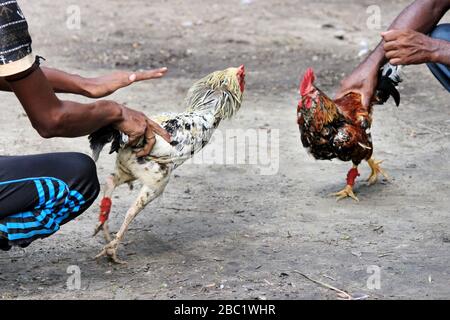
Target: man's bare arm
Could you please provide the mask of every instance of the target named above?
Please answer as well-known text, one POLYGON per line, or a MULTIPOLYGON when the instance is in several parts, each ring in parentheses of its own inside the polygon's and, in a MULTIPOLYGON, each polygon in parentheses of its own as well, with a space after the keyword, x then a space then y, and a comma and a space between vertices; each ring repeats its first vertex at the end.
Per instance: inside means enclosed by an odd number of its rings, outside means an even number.
POLYGON ((384 44, 383 46, 386 58, 392 65, 408 65, 428 63, 440 63, 450 66, 450 42, 445 40, 436 39, 422 33, 409 29, 404 30, 392 30, 382 33, 384 44))
POLYGON ((52 88, 41 69, 38 69, 25 78, 17 81, 7 82, 20 101, 26 112, 33 126, 38 132, 42 136, 46 138, 55 137, 74 137, 86 135, 102 127, 119 122, 123 119, 121 106, 115 103, 103 101, 99 101, 87 104, 59 100, 54 93, 52 88))
MULTIPOLYGON (((107 96, 121 88, 128 86, 136 82, 153 79, 160 78, 167 72, 167 68, 162 68, 138 72, 132 72, 120 71, 107 75, 98 77, 88 78, 73 74, 68 73, 57 69, 45 67, 40 67, 55 93, 68 93, 82 95, 91 98, 101 98, 107 96)), ((12 91, 12 90, 7 81, 0 77, 0 91, 12 91)))
MULTIPOLYGON (((395 19, 388 29, 389 30, 405 30, 407 29, 416 31, 422 33, 429 33, 438 23, 450 8, 450 0, 416 0, 401 12, 399 16, 395 19)), ((384 46, 384 41, 383 39, 368 58, 373 62, 375 61, 380 68, 386 62, 384 46)))
MULTIPOLYGON (((46 138, 55 137, 76 137, 89 134, 105 126, 111 125, 129 136, 131 145, 137 143, 142 136, 153 137, 155 133, 170 142, 170 135, 157 124, 140 112, 125 107, 111 101, 97 101, 93 103, 85 104, 69 101, 62 101, 58 99, 40 67, 28 76, 20 80, 7 82, 22 104, 33 126, 41 136, 46 138)), ((146 155, 150 152, 155 139, 149 139, 144 148, 146 155)))
MULTIPOLYGON (((416 0, 401 12, 391 25, 388 30, 407 29, 414 30, 423 33, 429 33, 450 8, 450 0, 416 0)), ((372 53, 347 77, 342 81, 340 89, 336 97, 341 97, 350 92, 357 92, 362 95, 364 105, 368 105, 374 93, 377 83, 378 70, 386 61, 384 46, 384 41, 381 41, 372 53)))

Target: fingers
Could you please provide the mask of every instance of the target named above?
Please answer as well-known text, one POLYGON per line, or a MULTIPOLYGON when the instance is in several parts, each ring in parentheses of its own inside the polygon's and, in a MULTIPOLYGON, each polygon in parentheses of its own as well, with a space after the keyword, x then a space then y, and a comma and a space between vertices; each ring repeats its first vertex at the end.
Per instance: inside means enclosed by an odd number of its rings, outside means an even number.
POLYGON ((368 107, 370 105, 371 99, 370 97, 373 96, 369 93, 368 93, 361 89, 353 88, 352 89, 338 92, 335 97, 335 100, 337 100, 345 96, 350 93, 359 93, 361 96, 361 100, 362 104, 364 107, 368 107))
MULTIPOLYGON (((156 138, 155 133, 159 135, 169 143, 170 143, 171 139, 170 134, 158 124, 149 118, 145 117, 145 131, 143 135, 145 139, 144 141, 144 145, 136 154, 137 157, 142 157, 146 156, 150 153, 154 146, 156 142, 156 138)), ((141 134, 140 138, 138 136, 136 143, 140 142, 141 134)))
POLYGON ((385 52, 385 56, 387 59, 391 59, 399 56, 399 51, 397 50, 393 50, 385 52))
POLYGON ((138 72, 118 72, 112 75, 111 79, 113 79, 111 87, 107 94, 109 94, 121 88, 127 87, 133 83, 152 79, 161 78, 167 73, 168 69, 166 67, 157 69, 138 72))
POLYGON ((343 97, 349 93, 353 91, 351 90, 342 90, 340 88, 338 92, 337 92, 335 96, 335 100, 337 100, 343 97))
POLYGON ((400 30, 390 30, 382 33, 381 34, 383 40, 387 42, 395 40, 404 32, 400 30))
POLYGON ((147 156, 151 151, 156 142, 156 138, 150 125, 149 123, 147 126, 147 128, 145 134, 145 144, 143 148, 138 152, 136 154, 137 157, 140 157, 147 156))
POLYGON ((408 53, 403 50, 393 50, 389 51, 386 51, 385 56, 389 61, 390 64, 395 65, 400 65, 409 64, 407 57, 408 57, 408 53))
POLYGON ((407 65, 408 63, 409 62, 404 61, 400 58, 394 58, 389 60, 390 64, 395 65, 393 66, 402 65, 407 65))
POLYGON ((143 135, 128 135, 128 143, 127 145, 132 147, 137 145, 139 143, 142 136, 143 135))
POLYGON ((383 46, 385 53, 387 59, 391 59, 393 57, 398 55, 398 51, 400 50, 402 46, 402 42, 401 38, 403 35, 403 31, 395 30, 389 30, 391 31, 383 32, 381 35, 383 38, 385 42, 383 46))
POLYGON ((147 119, 145 115, 139 112, 126 108, 127 113, 129 113, 127 116, 127 120, 128 125, 125 131, 129 138, 128 145, 131 146, 136 146, 141 140, 141 139, 145 134, 148 126, 146 120, 147 119))
POLYGON ((142 81, 159 78, 163 77, 166 73, 167 73, 168 69, 164 67, 165 68, 153 69, 155 70, 150 70, 139 72, 134 73, 130 75, 129 80, 132 82, 137 82, 142 81), (133 76, 133 80, 131 79, 133 76))
POLYGON ((147 119, 147 121, 151 128, 153 132, 157 134, 163 138, 163 139, 169 143, 171 142, 171 137, 169 133, 163 128, 158 124, 152 120, 151 119, 147 119))
POLYGON ((130 83, 131 81, 131 83, 135 81, 136 81, 137 77, 138 76, 134 73, 130 75, 129 75, 128 79, 130 83))
POLYGON ((140 157, 148 155, 156 142, 155 134, 159 135, 169 143, 171 142, 170 134, 158 124, 148 118, 143 113, 122 106, 124 120, 118 123, 116 129, 128 135, 129 140, 127 146, 134 147, 143 142, 143 147, 138 150, 135 150, 137 156, 140 157))
POLYGON ((371 101, 371 97, 372 95, 368 96, 370 95, 362 93, 361 94, 362 105, 365 107, 368 107, 369 106, 371 101))
POLYGON ((399 43, 396 41, 388 41, 390 42, 385 42, 383 46, 385 52, 386 52, 400 48, 399 47, 399 43))

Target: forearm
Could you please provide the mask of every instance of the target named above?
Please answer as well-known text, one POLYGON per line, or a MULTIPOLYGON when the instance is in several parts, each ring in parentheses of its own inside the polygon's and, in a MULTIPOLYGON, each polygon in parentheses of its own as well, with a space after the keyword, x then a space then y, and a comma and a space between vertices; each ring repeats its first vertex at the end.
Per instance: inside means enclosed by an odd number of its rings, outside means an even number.
MULTIPOLYGON (((423 33, 429 33, 450 8, 450 0, 416 0, 401 12, 399 16, 393 21, 388 30, 395 30, 408 29, 417 31, 423 33)), ((385 41, 381 41, 374 51, 372 52, 364 62, 369 61, 374 64, 378 68, 382 66, 386 61, 383 45, 385 41)))
POLYGON ((85 104, 75 102, 59 100, 54 93, 50 84, 40 69, 38 69, 24 79, 8 83, 20 101, 26 112, 34 128, 38 131, 40 135, 47 138, 52 137, 73 137, 82 136, 93 132, 102 127, 120 122, 122 119, 122 109, 120 105, 116 103, 108 101, 98 101, 93 103, 85 104))
POLYGON ((68 93, 82 95, 86 95, 87 93, 85 89, 86 84, 89 80, 78 75, 72 74, 59 70, 51 68, 43 67, 42 66, 42 70, 49 82, 55 93, 68 93))
MULTIPOLYGON (((41 67, 41 69, 51 86, 54 92, 59 93, 68 93, 82 95, 87 96, 88 94, 86 89, 87 85, 90 80, 74 74, 70 74, 66 72, 59 70, 45 67, 41 67)), ((11 92, 12 90, 8 82, 4 78, 0 78, 0 91, 6 91, 11 92)))
MULTIPOLYGON (((53 109, 53 118, 48 127, 37 125, 38 130, 41 135, 47 138, 54 137, 77 137, 87 135, 103 127, 116 124, 123 120, 122 116, 121 105, 111 101, 100 100, 93 103, 85 104, 69 101, 60 101, 59 105, 53 109)), ((43 122, 37 119, 39 123, 43 122)))

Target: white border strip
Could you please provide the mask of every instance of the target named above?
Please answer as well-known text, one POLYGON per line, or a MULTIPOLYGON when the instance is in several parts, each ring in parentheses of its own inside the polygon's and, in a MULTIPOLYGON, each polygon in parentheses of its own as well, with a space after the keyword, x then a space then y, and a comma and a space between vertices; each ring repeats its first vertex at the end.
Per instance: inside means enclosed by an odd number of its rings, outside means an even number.
POLYGON ((0 30, 1 29, 8 27, 8 26, 17 24, 26 22, 26 20, 24 19, 22 20, 14 21, 0 26, 0 30))
POLYGON ((6 1, 8 2, 0 3, 0 6, 6 6, 4 5, 14 4, 18 2, 16 1, 6 1))
POLYGON ((19 46, 15 48, 0 52, 0 55, 2 55, 10 53, 31 45, 31 43, 26 43, 28 44, 24 44, 19 46))

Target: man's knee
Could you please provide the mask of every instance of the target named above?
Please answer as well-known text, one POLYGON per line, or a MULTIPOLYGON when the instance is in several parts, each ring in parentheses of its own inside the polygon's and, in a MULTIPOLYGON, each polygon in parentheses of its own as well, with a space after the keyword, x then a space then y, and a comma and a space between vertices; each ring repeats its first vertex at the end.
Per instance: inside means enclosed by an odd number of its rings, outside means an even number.
POLYGON ((435 39, 445 40, 450 41, 450 24, 441 24, 437 26, 431 31, 430 36, 435 39))
POLYGON ((66 155, 71 165, 71 169, 76 176, 78 181, 79 186, 73 186, 77 189, 82 192, 86 202, 90 204, 96 199, 100 191, 100 186, 97 175, 97 170, 96 165, 92 158, 84 154, 80 153, 70 153, 66 155))
POLYGON ((78 153, 72 152, 74 153, 68 153, 66 159, 69 158, 69 162, 74 166, 72 168, 76 171, 82 176, 90 177, 91 176, 95 176, 96 178, 96 165, 92 158, 82 153, 78 153))

